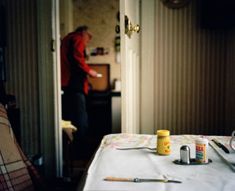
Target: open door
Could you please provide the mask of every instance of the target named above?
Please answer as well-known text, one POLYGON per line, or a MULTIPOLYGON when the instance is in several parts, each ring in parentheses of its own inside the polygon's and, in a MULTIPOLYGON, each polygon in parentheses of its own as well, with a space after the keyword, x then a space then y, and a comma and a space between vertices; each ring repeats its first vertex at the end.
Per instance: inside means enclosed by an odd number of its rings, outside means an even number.
POLYGON ((140 45, 140 36, 138 33, 139 30, 138 25, 140 22, 140 0, 120 0, 120 19, 121 41, 121 68, 122 90, 122 105, 121 103, 122 111, 122 133, 140 133, 140 53, 139 49, 140 45))
POLYGON ((63 159, 62 152, 63 154, 62 145, 62 131, 61 122, 62 118, 61 109, 61 92, 60 65, 60 41, 59 14, 59 1, 55 0, 53 0, 52 3, 52 41, 51 48, 53 59, 53 69, 54 75, 53 73, 54 79, 53 77, 54 85, 54 90, 53 88, 54 94, 54 120, 55 124, 54 128, 55 136, 55 149, 56 169, 56 173, 57 177, 62 177, 63 175, 63 159))

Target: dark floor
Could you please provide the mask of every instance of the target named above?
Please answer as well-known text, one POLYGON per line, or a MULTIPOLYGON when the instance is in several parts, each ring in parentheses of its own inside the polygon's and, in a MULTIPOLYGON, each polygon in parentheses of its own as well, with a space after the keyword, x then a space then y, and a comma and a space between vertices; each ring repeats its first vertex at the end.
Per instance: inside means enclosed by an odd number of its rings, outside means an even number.
POLYGON ((50 189, 48 190, 63 191, 72 191, 79 190, 82 186, 86 173, 86 172, 93 157, 100 143, 101 139, 100 137, 88 137, 85 142, 84 141, 81 145, 79 142, 74 141, 73 144, 69 145, 68 147, 64 148, 64 166, 65 166, 63 171, 64 173, 64 177, 60 179, 56 179, 54 182, 49 185, 50 189))
POLYGON ((62 191, 75 191, 82 187, 83 184, 82 180, 84 179, 86 171, 87 166, 89 162, 90 161, 80 160, 75 160, 73 164, 73 168, 71 173, 70 176, 65 177, 58 179, 56 179, 53 183, 49 185, 49 190, 62 191))

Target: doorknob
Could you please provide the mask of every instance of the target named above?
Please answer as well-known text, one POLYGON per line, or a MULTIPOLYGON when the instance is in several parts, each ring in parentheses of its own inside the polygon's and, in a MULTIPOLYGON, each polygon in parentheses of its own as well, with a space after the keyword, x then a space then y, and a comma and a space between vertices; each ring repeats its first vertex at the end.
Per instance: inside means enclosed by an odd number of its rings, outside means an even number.
POLYGON ((130 39, 132 37, 130 36, 134 33, 133 32, 139 33, 140 31, 140 26, 138 24, 134 25, 132 24, 128 17, 128 16, 125 15, 125 34, 127 34, 130 39))

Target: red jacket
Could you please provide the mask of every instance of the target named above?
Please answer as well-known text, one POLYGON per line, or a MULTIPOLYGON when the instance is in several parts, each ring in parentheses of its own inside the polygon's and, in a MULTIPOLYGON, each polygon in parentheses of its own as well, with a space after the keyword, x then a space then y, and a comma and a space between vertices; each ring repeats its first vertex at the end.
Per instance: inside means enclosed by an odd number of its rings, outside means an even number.
POLYGON ((91 69, 90 68, 86 63, 85 60, 85 46, 83 42, 82 37, 81 35, 75 32, 71 32, 73 33, 69 33, 66 37, 65 36, 61 43, 61 80, 62 88, 69 88, 69 89, 74 91, 81 92, 81 91, 86 94, 88 93, 88 82, 87 75, 91 69))

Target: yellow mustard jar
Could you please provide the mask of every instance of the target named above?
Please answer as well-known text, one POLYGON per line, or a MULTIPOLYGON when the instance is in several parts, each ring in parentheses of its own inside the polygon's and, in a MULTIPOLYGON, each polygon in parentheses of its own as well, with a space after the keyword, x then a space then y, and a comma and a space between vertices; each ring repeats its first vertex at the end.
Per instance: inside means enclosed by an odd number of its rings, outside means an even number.
POLYGON ((171 153, 170 140, 170 131, 168 130, 158 130, 157 133, 157 153, 160 155, 169 155, 171 153))

